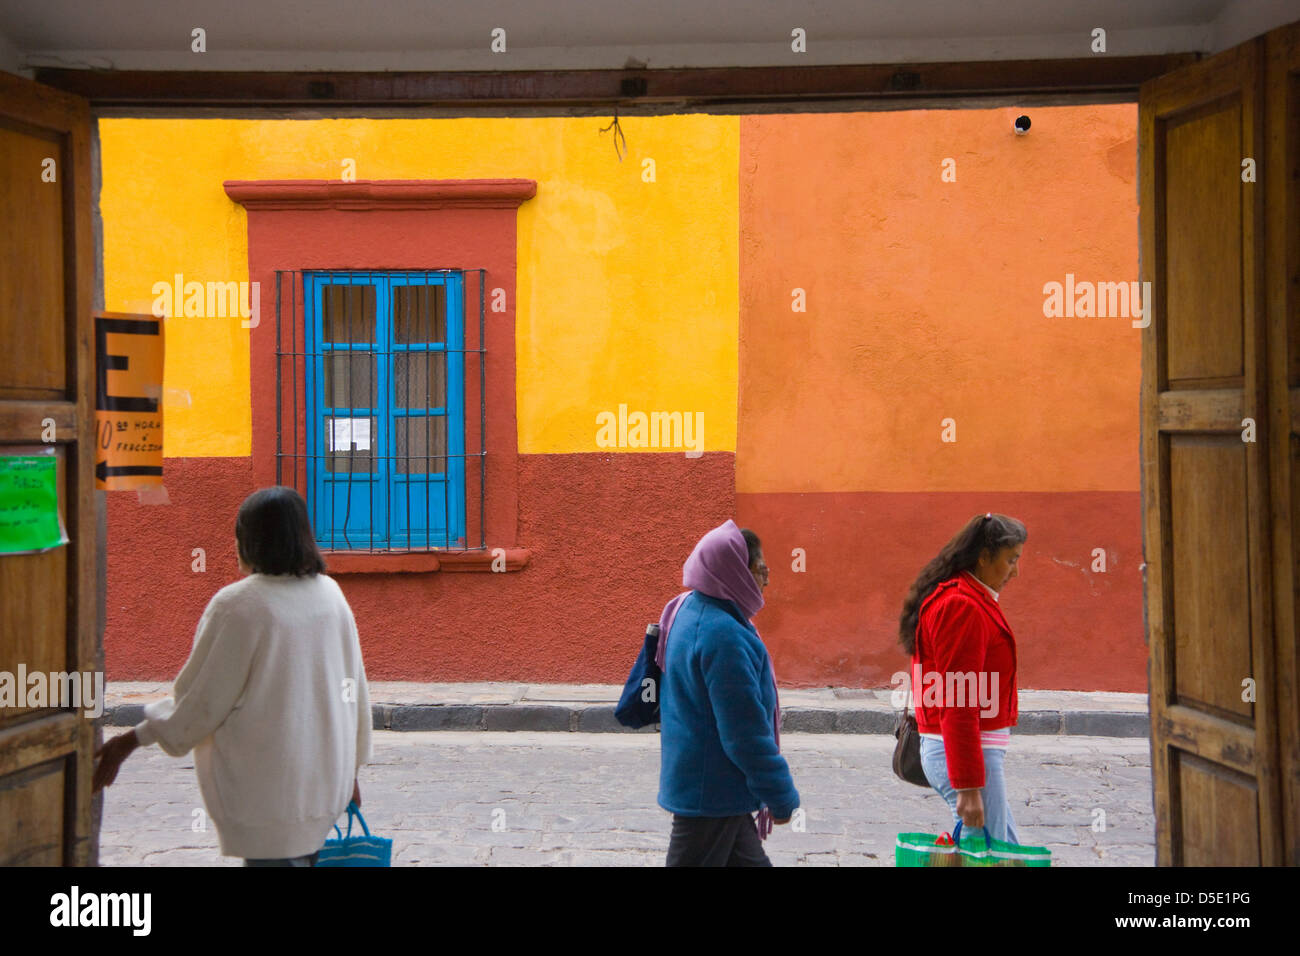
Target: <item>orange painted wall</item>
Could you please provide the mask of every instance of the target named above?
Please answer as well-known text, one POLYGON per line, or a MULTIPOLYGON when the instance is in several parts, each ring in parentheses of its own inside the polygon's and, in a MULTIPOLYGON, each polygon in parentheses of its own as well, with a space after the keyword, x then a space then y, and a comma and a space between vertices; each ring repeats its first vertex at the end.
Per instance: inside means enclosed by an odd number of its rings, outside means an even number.
POLYGON ((1138 443, 1141 334, 1129 317, 1047 318, 1043 285, 1052 281, 1129 282, 1138 279, 1135 105, 746 116, 740 124, 740 385, 736 465, 737 519, 760 533, 772 574, 765 607, 755 621, 772 651, 783 684, 880 686, 907 663, 896 644, 898 611, 910 581, 969 517, 989 509, 1016 515, 1030 528, 1020 574, 1002 597, 1019 645, 1020 687, 1128 691, 1145 690, 1138 443), (1033 120, 1029 135, 1016 136, 1012 121, 1023 112, 1033 120), (956 442, 940 440, 946 418, 956 420, 956 442), (804 289, 807 312, 792 311, 794 289, 804 289), (942 180, 946 158, 954 161, 955 182, 942 180))
POLYGON ((1138 279, 1135 166, 1136 105, 749 116, 741 120, 741 370, 736 492, 859 491, 1137 491, 1140 332, 1125 318, 1044 318, 1043 285, 1073 272, 1080 281, 1129 281, 1138 279), (956 419, 957 442, 940 442, 941 421, 956 419), (1026 136, 1014 135, 1011 122, 1024 111, 1033 123, 1026 136), (792 289, 806 290, 807 313, 791 312, 792 289), (940 181, 944 159, 955 159, 956 182, 940 181))

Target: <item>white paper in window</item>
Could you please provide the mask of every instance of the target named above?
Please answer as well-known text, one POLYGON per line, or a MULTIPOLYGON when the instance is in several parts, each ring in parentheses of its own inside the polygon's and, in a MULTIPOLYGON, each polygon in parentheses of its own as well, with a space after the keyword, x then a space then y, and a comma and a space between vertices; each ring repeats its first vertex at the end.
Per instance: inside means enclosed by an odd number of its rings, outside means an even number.
POLYGON ((330 431, 330 451, 344 451, 351 450, 351 429, 352 419, 332 419, 330 431))
POLYGON ((369 450, 371 446, 370 443, 370 426, 371 422, 369 418, 357 418, 351 420, 352 426, 351 439, 355 446, 356 450, 369 450))
POLYGON ((369 450, 371 441, 370 434, 370 418, 338 418, 332 420, 330 431, 330 451, 369 450))

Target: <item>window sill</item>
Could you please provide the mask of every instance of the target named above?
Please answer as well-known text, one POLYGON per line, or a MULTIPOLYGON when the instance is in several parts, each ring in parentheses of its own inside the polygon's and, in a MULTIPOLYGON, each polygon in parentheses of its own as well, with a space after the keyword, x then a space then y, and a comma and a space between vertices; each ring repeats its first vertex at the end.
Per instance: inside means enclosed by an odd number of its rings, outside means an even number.
POLYGON ((476 572, 492 572, 495 562, 499 571, 511 572, 519 571, 529 563, 531 552, 527 549, 490 548, 485 550, 412 552, 322 551, 329 574, 387 573, 476 572))

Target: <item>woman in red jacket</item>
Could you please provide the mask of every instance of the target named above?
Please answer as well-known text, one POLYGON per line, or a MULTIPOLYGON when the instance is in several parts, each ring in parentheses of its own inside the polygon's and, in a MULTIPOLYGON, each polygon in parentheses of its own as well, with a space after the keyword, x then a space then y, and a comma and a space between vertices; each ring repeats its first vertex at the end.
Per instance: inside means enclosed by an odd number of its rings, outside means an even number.
POLYGON ((900 619, 900 644, 912 657, 912 692, 921 745, 921 758, 926 777, 967 830, 987 826, 992 839, 1019 843, 1006 794, 1003 765, 1011 728, 1017 721, 1016 649, 1014 636, 999 606, 998 595, 1018 572, 1018 562, 1028 534, 1023 524, 1012 517, 989 513, 972 518, 921 572, 906 597, 900 619))

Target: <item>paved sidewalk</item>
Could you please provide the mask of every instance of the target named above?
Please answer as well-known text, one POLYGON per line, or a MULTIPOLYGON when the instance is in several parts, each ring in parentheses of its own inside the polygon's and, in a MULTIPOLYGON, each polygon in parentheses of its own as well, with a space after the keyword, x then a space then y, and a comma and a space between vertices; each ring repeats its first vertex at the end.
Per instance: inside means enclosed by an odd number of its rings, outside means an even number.
MULTIPOLYGON (((363 768, 360 779, 365 817, 375 834, 394 838, 394 865, 664 865, 671 818, 656 806, 660 743, 655 735, 515 732, 377 732, 374 741, 374 763, 363 768)), ((1005 767, 1021 841, 1051 848, 1057 866, 1152 866, 1154 855, 1148 740, 1061 735, 1015 736, 1005 767)), ((766 847, 776 865, 891 866, 897 832, 952 829, 946 805, 934 792, 898 781, 890 772, 891 736, 792 733, 781 737, 806 813, 804 831, 778 826, 766 847)), ((100 858, 103 865, 236 866, 239 861, 219 856, 215 831, 205 817, 190 756, 177 760, 150 746, 133 753, 104 797, 100 858)))
MULTIPOLYGON (((612 713, 623 687, 619 685, 371 682, 370 689, 375 728, 399 731, 550 731, 596 733, 633 733, 617 723, 612 713)), ((1150 735, 1146 694, 1020 690, 1018 734, 1144 737, 1150 735)), ((784 689, 781 693, 783 733, 892 734, 896 714, 889 689, 822 688, 818 689, 784 689)), ((170 682, 112 682, 106 686, 106 722, 112 727, 138 724, 144 704, 169 694, 170 682)))

